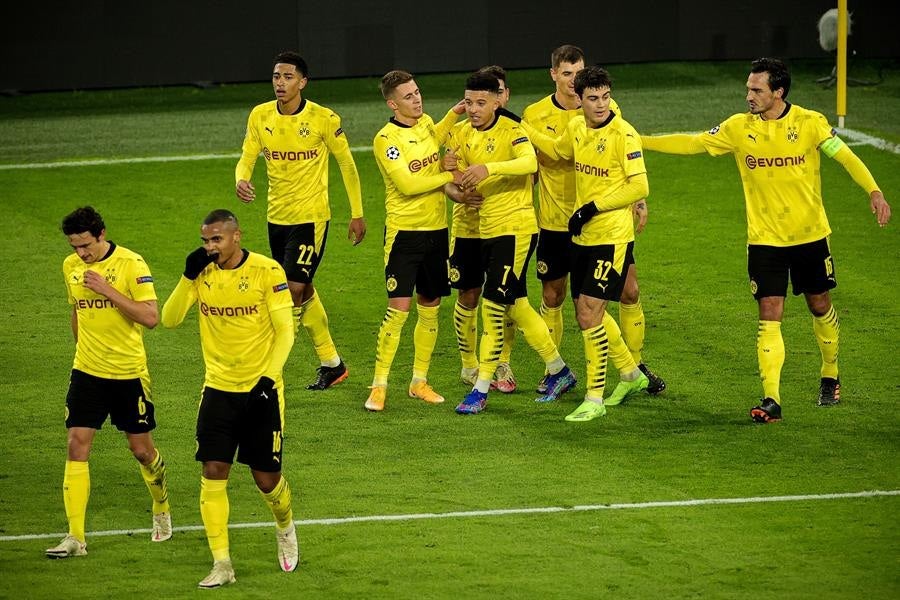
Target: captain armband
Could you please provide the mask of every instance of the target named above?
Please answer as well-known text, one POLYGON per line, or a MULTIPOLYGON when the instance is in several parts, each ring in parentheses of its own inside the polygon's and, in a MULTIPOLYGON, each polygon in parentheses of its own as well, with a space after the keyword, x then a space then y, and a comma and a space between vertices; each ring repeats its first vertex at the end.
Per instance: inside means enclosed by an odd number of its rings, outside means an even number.
POLYGON ((845 144, 836 134, 821 144, 820 148, 823 153, 830 158, 833 158, 841 148, 845 147, 845 144))

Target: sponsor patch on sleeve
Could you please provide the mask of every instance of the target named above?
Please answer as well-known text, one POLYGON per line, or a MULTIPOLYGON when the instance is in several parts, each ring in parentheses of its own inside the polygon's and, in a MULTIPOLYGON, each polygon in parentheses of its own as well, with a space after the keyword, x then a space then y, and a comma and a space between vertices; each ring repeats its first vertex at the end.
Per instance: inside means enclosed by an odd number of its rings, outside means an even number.
POLYGON ((340 127, 335 131, 334 135, 335 137, 339 137, 343 132, 343 131, 342 127, 340 127))
POLYGON ((150 283, 154 282, 152 276, 147 275, 147 276, 136 277, 136 283, 139 284, 150 283))
POLYGON ((633 160, 641 157, 643 152, 639 151, 635 151, 627 154, 626 157, 629 160, 633 160))
POLYGON ((386 151, 386 157, 390 160, 397 160, 400 156, 400 151, 397 147, 392 145, 392 146, 388 147, 386 151))
POLYGON ((512 145, 514 146, 520 143, 527 142, 528 140, 527 136, 523 136, 513 140, 512 145))
POLYGON ((720 129, 720 125, 718 125, 710 129, 708 133, 711 135, 715 135, 720 129))
POLYGON ((273 287, 273 292, 276 293, 287 290, 288 286, 287 282, 283 282, 274 286, 273 287))

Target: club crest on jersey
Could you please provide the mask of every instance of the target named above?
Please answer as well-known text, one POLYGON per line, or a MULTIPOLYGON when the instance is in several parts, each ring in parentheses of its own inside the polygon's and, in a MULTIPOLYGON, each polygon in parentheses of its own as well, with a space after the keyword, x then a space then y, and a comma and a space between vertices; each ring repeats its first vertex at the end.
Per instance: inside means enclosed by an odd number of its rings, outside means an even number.
POLYGON ((596 149, 597 153, 601 153, 605 152, 606 148, 606 138, 602 138, 598 143, 596 147, 596 149))
POLYGON ((786 135, 788 142, 794 143, 798 140, 799 136, 798 129, 794 126, 789 126, 787 131, 787 135, 786 135))
POLYGON ((309 137, 311 131, 309 127, 309 122, 302 122, 297 132, 300 137, 305 138, 309 137))
POLYGON ((390 146, 386 151, 386 157, 390 160, 397 160, 400 156, 400 150, 395 146, 390 146))
POLYGON ((117 281, 117 276, 115 272, 115 269, 111 269, 105 274, 105 278, 108 283, 113 284, 117 281))
POLYGON ((244 292, 248 291, 250 286, 249 281, 247 277, 241 277, 241 278, 238 284, 238 289, 240 292, 244 292))
POLYGON ((494 138, 488 138, 487 143, 485 147, 485 152, 489 153, 493 153, 495 149, 494 140, 494 138))

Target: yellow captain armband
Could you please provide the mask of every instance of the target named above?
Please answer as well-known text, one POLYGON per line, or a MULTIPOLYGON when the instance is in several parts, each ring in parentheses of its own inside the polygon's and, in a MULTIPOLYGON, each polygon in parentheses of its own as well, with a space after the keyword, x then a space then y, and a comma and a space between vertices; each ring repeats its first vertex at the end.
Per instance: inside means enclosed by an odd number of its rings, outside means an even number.
POLYGON ((830 158, 833 158, 841 148, 845 147, 845 144, 836 134, 821 144, 820 148, 823 153, 830 158))

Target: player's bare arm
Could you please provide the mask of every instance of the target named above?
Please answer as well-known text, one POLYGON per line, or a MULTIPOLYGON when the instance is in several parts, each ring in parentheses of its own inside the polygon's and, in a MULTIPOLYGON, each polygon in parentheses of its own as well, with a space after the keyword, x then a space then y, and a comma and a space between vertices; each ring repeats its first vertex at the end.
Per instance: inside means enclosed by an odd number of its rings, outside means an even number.
POLYGON ((95 271, 88 269, 84 275, 84 285, 89 289, 109 299, 124 316, 150 329, 154 328, 159 323, 159 315, 156 300, 136 301, 124 295, 109 284, 104 277, 95 271))

